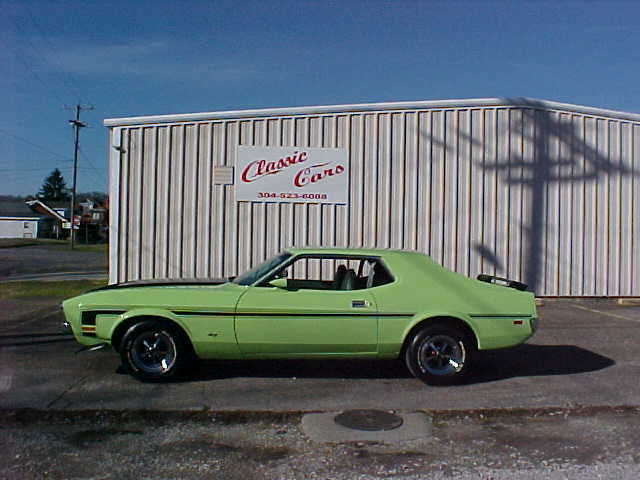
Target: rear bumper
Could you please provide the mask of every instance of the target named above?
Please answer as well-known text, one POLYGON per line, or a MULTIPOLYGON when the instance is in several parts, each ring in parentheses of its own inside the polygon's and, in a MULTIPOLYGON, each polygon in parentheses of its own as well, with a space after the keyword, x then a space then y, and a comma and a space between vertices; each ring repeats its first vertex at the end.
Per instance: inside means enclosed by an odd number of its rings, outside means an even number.
POLYGON ((530 321, 531 331, 532 329, 532 336, 538 329, 539 324, 539 320, 537 317, 533 317, 530 321))
POLYGON ((505 348, 515 346, 525 342, 534 335, 538 327, 538 321, 537 317, 531 316, 508 316, 488 316, 480 318, 474 318, 477 333, 479 350, 488 350, 505 348))

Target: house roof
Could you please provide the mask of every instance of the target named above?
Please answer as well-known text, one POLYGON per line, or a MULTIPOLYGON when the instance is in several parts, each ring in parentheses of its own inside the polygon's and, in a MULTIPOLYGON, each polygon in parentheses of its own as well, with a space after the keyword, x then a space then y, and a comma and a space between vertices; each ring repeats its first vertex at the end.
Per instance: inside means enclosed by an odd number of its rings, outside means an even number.
POLYGON ((23 200, 2 198, 0 201, 0 217, 20 217, 39 218, 40 215, 30 208, 23 200))
POLYGON ((59 214, 48 205, 43 202, 39 200, 33 200, 25 203, 30 207, 40 213, 44 215, 51 216, 59 220, 63 222, 69 221, 66 218, 59 214))

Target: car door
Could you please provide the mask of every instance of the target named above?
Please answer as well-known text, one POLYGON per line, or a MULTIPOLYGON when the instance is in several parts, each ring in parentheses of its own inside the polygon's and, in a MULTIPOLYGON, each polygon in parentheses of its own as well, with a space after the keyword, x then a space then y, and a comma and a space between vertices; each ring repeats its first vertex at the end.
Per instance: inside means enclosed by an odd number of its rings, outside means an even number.
POLYGON ((378 327, 377 308, 374 298, 366 289, 354 290, 334 290, 310 288, 286 289, 267 285, 268 286, 250 286, 237 303, 235 322, 236 335, 239 347, 242 353, 248 356, 326 355, 331 356, 362 354, 375 354, 377 350, 378 327))

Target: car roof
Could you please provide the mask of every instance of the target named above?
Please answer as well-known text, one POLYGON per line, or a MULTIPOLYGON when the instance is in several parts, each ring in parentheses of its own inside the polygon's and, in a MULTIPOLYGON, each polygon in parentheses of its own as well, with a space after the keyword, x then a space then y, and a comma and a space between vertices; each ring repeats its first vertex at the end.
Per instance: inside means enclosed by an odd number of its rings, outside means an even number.
POLYGON ((335 247, 303 247, 305 248, 292 247, 285 250, 295 255, 300 254, 324 254, 347 255, 377 256, 400 255, 406 256, 417 255, 423 255, 418 252, 410 250, 386 249, 362 248, 349 248, 345 247, 341 248, 335 247))

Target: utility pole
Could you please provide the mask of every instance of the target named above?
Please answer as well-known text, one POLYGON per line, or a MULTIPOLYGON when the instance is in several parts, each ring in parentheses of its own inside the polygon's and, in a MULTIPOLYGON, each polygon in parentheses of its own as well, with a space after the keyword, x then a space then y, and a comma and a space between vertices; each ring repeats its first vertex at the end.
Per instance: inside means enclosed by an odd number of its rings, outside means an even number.
MULTIPOLYGON (((78 103, 75 107, 71 107, 75 110, 75 119, 68 121, 74 128, 74 135, 75 139, 74 144, 74 155, 73 178, 71 199, 70 208, 70 221, 71 225, 70 238, 70 246, 72 250, 74 247, 75 233, 74 224, 74 211, 76 191, 77 173, 77 166, 79 146, 79 135, 80 129, 87 126, 87 125, 80 121, 80 112, 83 110, 93 110, 93 105, 83 106, 78 103)), ((71 109, 69 106, 67 109, 71 109)))

